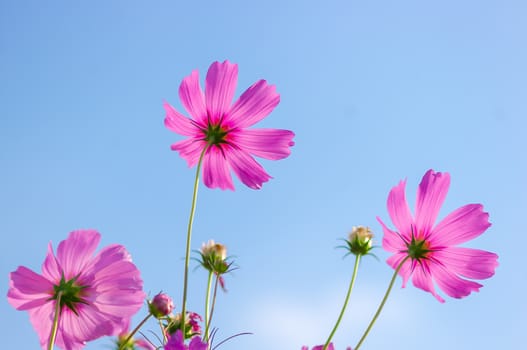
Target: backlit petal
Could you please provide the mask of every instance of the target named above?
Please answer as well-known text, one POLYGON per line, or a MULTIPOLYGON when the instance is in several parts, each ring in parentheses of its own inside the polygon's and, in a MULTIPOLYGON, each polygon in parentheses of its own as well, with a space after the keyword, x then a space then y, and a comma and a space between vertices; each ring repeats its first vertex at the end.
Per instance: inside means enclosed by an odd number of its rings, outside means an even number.
POLYGON ((100 234, 94 230, 78 230, 70 233, 67 239, 61 242, 60 243, 57 250, 57 260, 63 270, 66 280, 69 280, 78 275, 83 269, 92 257, 100 240, 100 234))
POLYGON ((229 151, 228 155, 229 161, 233 170, 239 179, 247 186, 253 189, 260 189, 263 183, 268 181, 271 178, 260 164, 246 152, 241 150, 232 148, 229 151))
POLYGON ((383 229, 383 236, 382 245, 385 250, 396 253, 406 250, 406 246, 404 240, 396 232, 389 229, 379 217, 377 217, 378 222, 380 223, 383 229))
POLYGON ((484 212, 482 204, 468 204, 452 212, 439 223, 433 230, 430 240, 433 245, 440 246, 448 246, 461 244, 479 236, 491 225, 488 220, 489 216, 488 213, 484 212))
POLYGON ((498 264, 498 256, 493 253, 481 250, 461 247, 449 247, 434 253, 434 258, 441 262, 444 266, 454 273, 467 278, 478 279, 486 279, 492 277, 498 264))
POLYGON ((247 89, 234 104, 227 118, 227 123, 233 127, 242 128, 246 128, 253 125, 264 118, 271 113, 273 109, 277 106, 280 101, 280 95, 277 93, 274 85, 270 85, 264 80, 260 80, 247 89))
POLYGON ((273 160, 278 160, 287 157, 291 152, 290 147, 294 145, 293 139, 294 133, 288 130, 272 129, 244 129, 231 134, 234 142, 236 145, 253 155, 263 158, 273 160))
POLYGON ((170 130, 181 135, 188 136, 192 136, 196 135, 197 128, 190 119, 181 114, 173 107, 169 104, 165 102, 164 107, 166 112, 166 116, 164 122, 165 126, 170 130))
POLYGON ((206 76, 205 97, 208 116, 212 124, 217 124, 229 110, 233 99, 236 87, 238 74, 238 68, 237 64, 233 64, 228 61, 224 61, 223 63, 215 62, 210 66, 206 76))
POLYGON ((413 273, 412 282, 414 286, 423 290, 431 293, 439 302, 444 303, 445 301, 436 291, 434 285, 432 275, 430 270, 430 266, 435 264, 430 264, 425 260, 417 262, 416 260, 412 262, 415 266, 413 273))
POLYGON ((19 265, 16 271, 10 273, 9 288, 7 296, 9 303, 18 310, 25 310, 40 306, 46 303, 48 300, 54 293, 53 284, 45 278, 31 270, 19 265))
POLYGON ((179 89, 179 97, 185 109, 193 118, 197 122, 201 125, 207 125, 207 112, 205 102, 205 98, 199 82, 199 74, 197 70, 194 70, 191 74, 183 79, 179 89))
POLYGON ((171 145, 171 150, 178 151, 181 157, 186 160, 189 167, 193 167, 198 163, 201 153, 206 145, 206 141, 202 140, 189 138, 190 139, 183 140, 175 143, 171 145))
POLYGON ((417 192, 417 200, 415 212, 415 220, 416 226, 419 230, 418 235, 428 236, 435 222, 441 207, 447 195, 450 184, 450 175, 447 173, 434 172, 431 168, 423 177, 417 192))
POLYGON ((393 187, 388 195, 387 208, 391 219, 397 230, 407 241, 411 240, 413 220, 405 195, 405 190, 406 180, 402 180, 398 185, 393 187))
MULTIPOLYGON (((225 157, 224 152, 219 147, 213 146, 208 149, 204 157, 203 164, 203 180, 206 186, 210 188, 219 188, 223 190, 227 189, 234 190, 232 179, 230 174, 229 163, 225 157)), ((225 146, 226 149, 229 146, 225 146)))
POLYGON ((431 264, 431 270, 435 280, 441 290, 451 297, 456 298, 462 298, 468 296, 471 292, 475 291, 479 291, 482 285, 473 281, 465 280, 459 277, 452 271, 448 269, 441 264, 437 263, 438 264, 431 264))

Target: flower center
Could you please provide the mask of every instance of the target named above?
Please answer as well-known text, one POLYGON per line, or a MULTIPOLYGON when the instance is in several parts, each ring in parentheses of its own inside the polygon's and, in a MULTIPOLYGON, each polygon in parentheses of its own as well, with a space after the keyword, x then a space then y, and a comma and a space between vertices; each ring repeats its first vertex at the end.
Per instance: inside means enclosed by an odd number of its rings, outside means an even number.
POLYGON ((216 145, 227 142, 225 140, 225 136, 227 135, 228 131, 227 131, 220 126, 222 125, 214 125, 209 123, 205 132, 205 139, 209 145, 216 145))
POLYGON ((416 239, 413 237, 411 242, 407 244, 407 250, 408 256, 409 256, 414 260, 418 260, 422 259, 427 258, 428 252, 429 254, 432 250, 429 249, 429 245, 427 241, 422 239, 416 239))
POLYGON ((77 315, 76 304, 80 303, 87 304, 89 303, 83 298, 83 290, 88 286, 81 286, 76 283, 77 276, 68 281, 65 280, 63 275, 58 285, 54 285, 54 294, 51 300, 60 300, 60 305, 61 311, 64 306, 67 307, 77 315))

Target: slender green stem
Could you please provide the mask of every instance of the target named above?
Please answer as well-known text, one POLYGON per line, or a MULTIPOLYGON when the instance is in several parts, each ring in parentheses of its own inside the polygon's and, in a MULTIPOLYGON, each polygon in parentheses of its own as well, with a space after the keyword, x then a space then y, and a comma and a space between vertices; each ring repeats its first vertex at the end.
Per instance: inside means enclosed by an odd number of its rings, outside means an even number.
POLYGON ((210 313, 209 315, 210 307, 210 295, 212 287, 212 282, 213 272, 209 271, 208 279, 207 284, 206 298, 205 305, 205 331, 203 337, 204 342, 208 342, 209 334, 209 323, 210 313))
POLYGON ((62 291, 59 291, 57 294, 56 304, 54 318, 53 324, 51 332, 48 346, 48 350, 53 350, 55 342, 57 332, 58 328, 59 318, 61 311, 61 303, 62 291))
POLYGON ((139 330, 153 314, 151 313, 149 313, 132 331, 125 339, 120 345, 119 350, 125 349, 128 343, 139 330))
MULTIPOLYGON (((207 331, 210 327, 211 322, 214 311, 217 293, 217 289, 219 282, 220 275, 216 274, 216 279, 215 283, 214 288, 212 299, 212 304, 210 310, 210 315, 208 321, 207 323, 206 321, 206 329, 207 331)), ((210 344, 208 344, 207 347, 207 349, 210 349, 210 344)), ((205 341, 208 343, 208 339, 205 341)))
POLYGON ((348 304, 352 290, 354 285, 358 270, 359 264, 361 258, 361 254, 357 254, 356 257, 353 272, 347 293, 345 299, 344 303, 335 325, 330 334, 325 344, 324 345, 323 350, 327 349, 336 331, 339 326, 348 304))
POLYGON ((205 153, 208 148, 208 144, 203 150, 200 156, 197 166, 194 184, 193 194, 191 208, 189 218, 187 234, 184 273, 183 298, 182 303, 181 324, 181 328, 184 335, 185 332, 186 303, 187 298, 188 280, 188 276, 190 256, 190 251, 192 230, 196 206, 199 183, 199 177, 203 158, 205 153))
POLYGON ((406 258, 402 260, 395 270, 385 294, 375 314, 363 335, 354 349, 354 350, 358 350, 368 335, 373 326, 381 312, 386 302, 391 291, 397 276, 404 263, 411 257, 407 256, 406 258))

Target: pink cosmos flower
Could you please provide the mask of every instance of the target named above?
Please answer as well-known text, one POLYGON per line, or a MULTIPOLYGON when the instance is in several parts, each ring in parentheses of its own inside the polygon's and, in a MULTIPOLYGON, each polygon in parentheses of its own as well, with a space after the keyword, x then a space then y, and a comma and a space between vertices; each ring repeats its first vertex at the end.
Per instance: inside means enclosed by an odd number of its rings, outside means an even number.
POLYGON ((398 273, 403 279, 403 288, 411 276, 414 286, 434 295, 440 302, 444 302, 443 298, 436 293, 434 282, 448 295, 454 298, 462 298, 477 290, 483 285, 467 279, 487 279, 494 275, 495 269, 498 265, 496 254, 486 251, 456 246, 479 236, 491 225, 488 220, 488 213, 484 212, 482 204, 469 204, 455 210, 434 226, 437 216, 450 186, 450 174, 429 170, 424 175, 417 192, 417 200, 414 217, 412 216, 405 197, 405 187, 406 181, 402 181, 390 191, 387 202, 388 212, 397 231, 392 231, 377 217, 384 230, 383 248, 388 251, 394 253, 386 262, 395 269, 405 259, 407 259, 398 273))
POLYGON ((20 265, 15 272, 10 273, 8 296, 9 303, 18 310, 25 310, 29 312, 30 320, 39 337, 41 346, 45 349, 50 337, 58 295, 61 294, 59 323, 55 345, 63 349, 72 350, 82 349, 85 343, 105 335, 117 335, 126 329, 130 318, 141 308, 145 295, 142 289, 142 282, 139 271, 131 261, 130 255, 122 245, 109 245, 93 256, 100 239, 100 234, 93 230, 80 230, 71 232, 66 240, 60 242, 55 256, 50 242, 48 252, 42 267, 42 275, 20 265))
POLYGON ((194 336, 191 340, 188 346, 184 344, 183 336, 181 330, 179 330, 170 337, 167 343, 164 347, 164 350, 207 350, 207 343, 202 342, 199 336, 194 336))
POLYGON ((222 63, 214 62, 209 68, 205 82, 205 93, 201 89, 198 71, 194 71, 182 81, 179 90, 179 95, 184 108, 192 116, 191 120, 178 112, 168 103, 164 104, 166 112, 165 125, 168 129, 189 138, 172 144, 171 149, 177 151, 187 162, 189 167, 196 165, 204 149, 208 146, 203 158, 203 167, 202 172, 205 185, 210 188, 234 189, 230 172, 231 168, 243 184, 253 189, 258 189, 271 178, 253 156, 274 160, 282 159, 290 155, 290 147, 294 145, 293 139, 294 133, 288 130, 270 129, 248 129, 253 125, 267 116, 281 100, 273 85, 269 85, 265 80, 259 80, 245 91, 233 105, 232 102, 236 88, 238 72, 238 66, 227 61, 222 63))

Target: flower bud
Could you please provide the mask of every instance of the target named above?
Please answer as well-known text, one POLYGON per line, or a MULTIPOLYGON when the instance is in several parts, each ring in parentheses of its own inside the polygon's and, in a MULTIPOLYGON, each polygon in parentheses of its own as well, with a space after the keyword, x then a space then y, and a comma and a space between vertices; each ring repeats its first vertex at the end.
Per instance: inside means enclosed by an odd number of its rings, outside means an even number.
POLYGON ((200 253, 201 255, 201 263, 203 267, 209 271, 213 272, 217 274, 222 274, 228 271, 229 265, 226 260, 227 258, 227 249, 223 244, 217 243, 210 239, 207 243, 203 243, 200 253))
POLYGON ((356 255, 364 255, 368 254, 372 247, 372 241, 373 235, 368 227, 360 226, 352 227, 352 231, 349 235, 349 239, 346 241, 348 245, 350 252, 356 255))
MULTIPOLYGON (((186 312, 184 332, 184 338, 187 339, 197 335, 201 335, 202 330, 200 324, 203 320, 201 316, 194 312, 186 312)), ((179 313, 174 316, 170 316, 168 324, 165 325, 165 330, 168 336, 175 333, 182 328, 181 325, 181 313, 179 313)))
POLYGON ((168 295, 163 293, 158 293, 152 300, 149 304, 149 310, 155 318, 160 318, 166 316, 170 314, 174 308, 174 305, 172 300, 168 295))

